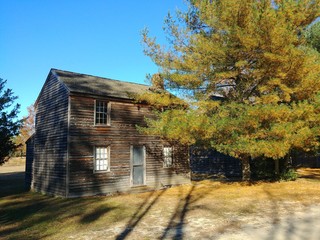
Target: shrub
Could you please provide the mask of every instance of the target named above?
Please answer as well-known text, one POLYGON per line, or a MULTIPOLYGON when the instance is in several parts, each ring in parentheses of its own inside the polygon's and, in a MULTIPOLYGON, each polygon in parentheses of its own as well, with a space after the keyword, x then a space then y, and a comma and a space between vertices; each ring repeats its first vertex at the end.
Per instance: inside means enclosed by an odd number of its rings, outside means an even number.
POLYGON ((290 169, 287 169, 280 174, 280 180, 287 181, 294 181, 298 178, 298 174, 296 170, 292 168, 288 168, 290 169))

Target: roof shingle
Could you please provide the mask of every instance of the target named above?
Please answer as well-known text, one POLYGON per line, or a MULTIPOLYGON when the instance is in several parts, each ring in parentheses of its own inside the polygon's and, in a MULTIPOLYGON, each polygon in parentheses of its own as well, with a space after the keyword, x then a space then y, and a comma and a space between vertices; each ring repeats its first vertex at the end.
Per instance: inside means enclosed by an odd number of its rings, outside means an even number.
POLYGON ((134 95, 140 94, 149 91, 150 86, 141 84, 126 82, 105 78, 83 74, 66 71, 55 69, 51 69, 51 72, 56 75, 59 80, 68 88, 70 92, 75 93, 81 93, 93 95, 105 96, 126 99, 132 99, 134 95))

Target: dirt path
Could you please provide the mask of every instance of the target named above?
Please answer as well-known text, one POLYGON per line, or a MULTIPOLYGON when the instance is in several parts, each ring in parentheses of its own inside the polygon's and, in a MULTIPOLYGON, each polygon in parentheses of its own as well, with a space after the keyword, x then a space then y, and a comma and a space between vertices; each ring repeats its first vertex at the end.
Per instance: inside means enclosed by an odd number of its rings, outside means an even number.
MULTIPOLYGON (((70 236, 69 239, 80 239, 84 240, 101 239, 128 239, 132 240, 139 239, 195 239, 238 240, 303 240, 320 240, 320 205, 316 205, 305 207, 301 205, 297 205, 294 213, 290 214, 286 211, 287 206, 291 210, 295 202, 287 202, 282 205, 277 206, 277 216, 272 215, 251 216, 253 215, 235 216, 230 215, 230 217, 222 221, 219 218, 213 219, 205 214, 201 216, 195 213, 188 214, 182 224, 178 219, 173 219, 169 224, 166 218, 161 217, 161 212, 154 212, 140 221, 133 227, 129 227, 125 224, 120 224, 93 231, 84 231, 76 235, 70 236)), ((170 206, 169 208, 163 211, 170 211, 170 206)))
POLYGON ((310 240, 320 240, 320 205, 314 205, 307 208, 303 208, 291 215, 281 216, 275 222, 274 219, 262 218, 256 221, 252 221, 248 220, 247 224, 245 224, 238 230, 225 232, 215 239, 222 240, 229 240, 233 239, 242 240, 257 240, 255 239, 264 240, 303 240, 301 239, 310 240))

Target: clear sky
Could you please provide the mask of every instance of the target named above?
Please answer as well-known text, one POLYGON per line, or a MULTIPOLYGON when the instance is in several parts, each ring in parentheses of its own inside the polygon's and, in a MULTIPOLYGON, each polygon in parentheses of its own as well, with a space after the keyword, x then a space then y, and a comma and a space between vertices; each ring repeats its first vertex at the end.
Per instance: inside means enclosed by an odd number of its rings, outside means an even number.
POLYGON ((35 101, 51 68, 55 68, 131 82, 144 83, 146 74, 157 72, 157 68, 148 57, 144 55, 141 43, 141 31, 144 27, 148 27, 152 36, 156 36, 161 42, 165 43, 165 37, 162 30, 164 19, 168 12, 173 12, 177 9, 185 9, 184 0, 124 0, 120 1, 110 0, 10 0, 0 0, 0 78, 8 80, 6 87, 11 88, 19 98, 17 102, 21 104, 20 117, 27 115, 26 108, 35 101))

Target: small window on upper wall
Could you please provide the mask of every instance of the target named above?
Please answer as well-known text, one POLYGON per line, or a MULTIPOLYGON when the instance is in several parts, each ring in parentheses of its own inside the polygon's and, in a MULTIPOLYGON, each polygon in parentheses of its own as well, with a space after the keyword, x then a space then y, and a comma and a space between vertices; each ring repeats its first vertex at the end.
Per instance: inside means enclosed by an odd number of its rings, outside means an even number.
POLYGON ((168 168, 172 167, 173 163, 173 151, 172 147, 164 147, 163 150, 163 154, 164 168, 168 168))
POLYGON ((109 102, 96 100, 95 103, 95 125, 110 125, 110 114, 111 106, 109 102))

